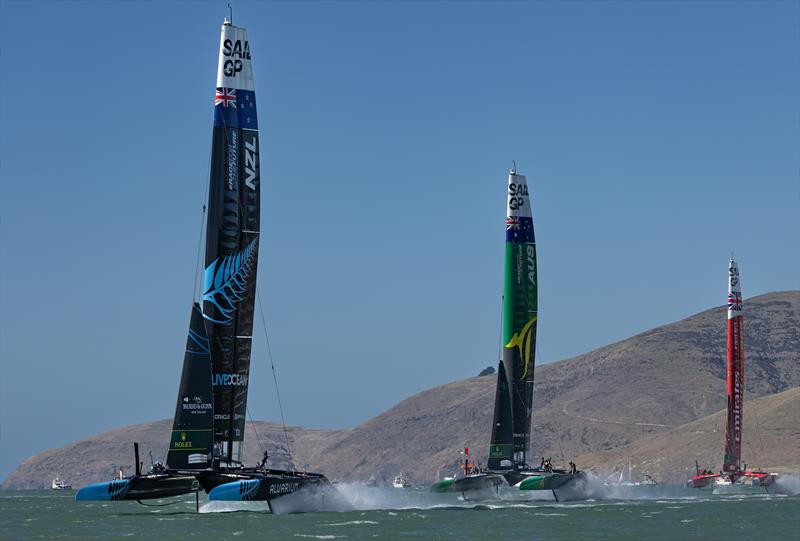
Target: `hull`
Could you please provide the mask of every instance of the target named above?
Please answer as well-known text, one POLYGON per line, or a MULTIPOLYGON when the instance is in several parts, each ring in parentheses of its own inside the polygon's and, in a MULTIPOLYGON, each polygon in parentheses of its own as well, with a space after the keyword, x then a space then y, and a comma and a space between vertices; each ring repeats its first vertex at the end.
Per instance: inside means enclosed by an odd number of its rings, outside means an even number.
POLYGON ((696 475, 691 477, 686 483, 686 488, 695 488, 699 489, 706 488, 713 486, 715 480, 720 477, 718 474, 706 474, 702 475, 696 475))
POLYGON ((200 489, 200 485, 194 475, 188 475, 168 473, 136 476, 127 478, 92 484, 82 488, 75 495, 75 501, 121 501, 126 500, 133 501, 164 498, 182 495, 196 492, 200 489))
POLYGON ((775 481, 777 477, 776 474, 749 471, 736 474, 719 476, 714 483, 714 494, 754 494, 764 493, 775 481))
POLYGON ((277 470, 265 470, 257 474, 235 473, 214 473, 198 477, 204 487, 208 487, 210 501, 270 501, 304 489, 319 489, 326 490, 332 487, 329 481, 321 474, 298 472, 289 472, 277 470))
POLYGON ((527 477, 515 484, 521 490, 555 490, 560 489, 584 479, 585 475, 580 471, 574 474, 571 474, 564 470, 554 470, 550 472, 544 471, 518 472, 518 474, 527 474, 527 477))
POLYGON ((483 491, 497 493, 497 490, 506 483, 502 475, 496 474, 480 474, 457 478, 440 480, 430 487, 430 492, 437 493, 457 493, 478 492, 483 491))

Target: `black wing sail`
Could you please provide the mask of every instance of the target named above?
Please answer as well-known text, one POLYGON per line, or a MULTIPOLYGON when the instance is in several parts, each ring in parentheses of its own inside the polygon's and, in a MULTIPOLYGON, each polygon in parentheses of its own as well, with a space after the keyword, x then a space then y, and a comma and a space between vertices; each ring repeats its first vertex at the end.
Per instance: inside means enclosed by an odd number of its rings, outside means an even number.
POLYGON ((208 340, 203 317, 199 305, 194 303, 191 315, 185 355, 167 461, 167 466, 171 469, 204 469, 211 466, 213 415, 213 402, 211 380, 211 365, 208 340))
POLYGON ((492 432, 488 461, 488 468, 494 471, 512 469, 513 449, 513 423, 511 401, 508 380, 502 360, 499 364, 492 432))
POLYGON ((222 28, 213 131, 205 264, 202 297, 202 310, 209 336, 214 400, 214 457, 218 463, 232 465, 241 464, 246 412, 254 307, 259 239, 260 192, 259 177, 259 145, 253 76, 249 45, 245 30, 226 23, 222 28))

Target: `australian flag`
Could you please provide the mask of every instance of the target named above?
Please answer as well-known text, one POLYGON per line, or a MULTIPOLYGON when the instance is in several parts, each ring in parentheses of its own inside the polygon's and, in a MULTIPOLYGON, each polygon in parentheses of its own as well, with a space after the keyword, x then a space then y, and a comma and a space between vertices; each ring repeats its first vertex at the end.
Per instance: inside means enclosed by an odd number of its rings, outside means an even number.
POLYGON ((257 113, 255 97, 255 92, 246 90, 218 87, 215 93, 215 101, 214 126, 223 126, 229 128, 257 129, 257 113))
POLYGON ((532 218, 528 217, 520 217, 509 217, 506 221, 506 242, 521 243, 531 243, 535 242, 533 224, 532 218))

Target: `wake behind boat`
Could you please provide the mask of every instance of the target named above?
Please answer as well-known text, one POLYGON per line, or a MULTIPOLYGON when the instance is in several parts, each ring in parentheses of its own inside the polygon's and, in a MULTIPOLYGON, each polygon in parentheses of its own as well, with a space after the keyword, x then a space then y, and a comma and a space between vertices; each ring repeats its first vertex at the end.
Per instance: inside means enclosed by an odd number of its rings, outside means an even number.
POLYGON ((135 475, 83 487, 76 495, 76 500, 143 500, 195 493, 202 489, 209 493, 209 499, 270 501, 301 490, 331 485, 322 474, 267 469, 267 453, 257 467, 244 467, 243 456, 260 231, 260 169, 258 125, 250 47, 245 29, 233 26, 227 18, 222 26, 215 101, 211 164, 208 191, 208 210, 205 232, 205 261, 200 291, 196 291, 191 313, 188 337, 166 465, 154 462, 150 472, 144 473, 135 444, 135 475))

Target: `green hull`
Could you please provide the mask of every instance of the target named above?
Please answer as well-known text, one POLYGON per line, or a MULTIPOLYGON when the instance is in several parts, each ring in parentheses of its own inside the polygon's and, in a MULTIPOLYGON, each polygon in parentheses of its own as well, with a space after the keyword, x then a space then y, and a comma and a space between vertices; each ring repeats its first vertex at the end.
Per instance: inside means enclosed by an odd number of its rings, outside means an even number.
POLYGON ((471 476, 453 479, 445 479, 435 482, 430 488, 430 492, 437 493, 462 493, 472 491, 491 490, 495 490, 502 486, 505 482, 502 476, 493 474, 481 474, 471 476))
POLYGON ((455 482, 455 479, 444 479, 434 483, 430 488, 430 492, 442 493, 449 492, 453 492, 452 488, 455 482))
POLYGON ((526 478, 518 484, 519 490, 556 490, 585 477, 582 472, 572 473, 555 471, 557 472, 546 472, 536 473, 526 478))

